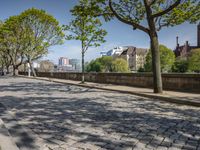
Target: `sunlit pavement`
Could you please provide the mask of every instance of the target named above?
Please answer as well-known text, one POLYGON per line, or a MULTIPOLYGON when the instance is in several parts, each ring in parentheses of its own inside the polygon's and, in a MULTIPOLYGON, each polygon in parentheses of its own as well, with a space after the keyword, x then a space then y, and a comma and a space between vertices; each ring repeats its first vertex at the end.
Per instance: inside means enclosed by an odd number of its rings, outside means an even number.
POLYGON ((77 149, 89 149, 93 150, 100 149, 126 150, 133 149, 189 149, 200 150, 200 108, 196 107, 187 106, 172 104, 165 102, 152 101, 147 98, 127 94, 86 88, 75 86, 58 84, 56 83, 22 78, 4 77, 0 79, 0 104, 1 102, 0 116, 9 129, 11 135, 19 148, 23 150, 36 149, 70 150, 77 149))

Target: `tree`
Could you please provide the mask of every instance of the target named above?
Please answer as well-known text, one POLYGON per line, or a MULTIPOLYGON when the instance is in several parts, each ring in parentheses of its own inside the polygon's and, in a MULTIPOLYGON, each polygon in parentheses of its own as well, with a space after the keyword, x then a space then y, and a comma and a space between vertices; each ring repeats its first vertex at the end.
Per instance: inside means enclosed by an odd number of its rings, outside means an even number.
POLYGON ((0 65, 2 69, 2 75, 5 67, 6 69, 6 73, 9 74, 9 67, 10 67, 12 62, 11 61, 10 57, 7 56, 7 52, 6 54, 4 50, 0 50, 0 65))
POLYGON ((24 54, 26 57, 27 62, 29 63, 34 76, 36 76, 32 63, 33 61, 38 59, 48 53, 48 48, 53 45, 62 44, 62 40, 64 36, 64 35, 60 26, 59 25, 58 21, 52 16, 48 14, 43 10, 39 10, 34 8, 31 8, 21 13, 19 17, 20 17, 20 22, 23 27, 26 31, 26 33, 24 41, 26 44, 24 54))
POLYGON ((128 65, 127 61, 121 58, 116 58, 112 63, 112 72, 124 72, 122 73, 129 72, 130 71, 128 65))
POLYGON ((94 60, 92 60, 86 67, 86 71, 89 72, 102 72, 102 68, 103 68, 102 64, 100 63, 98 59, 94 60))
POLYGON ((57 20, 52 16, 46 13, 45 11, 33 8, 27 10, 23 12, 17 16, 13 16, 7 19, 0 28, 0 47, 3 52, 7 58, 9 57, 14 70, 12 74, 17 75, 18 73, 18 68, 21 64, 25 63, 29 63, 34 76, 36 76, 35 72, 32 66, 33 60, 39 59, 47 53, 50 46, 62 43, 62 39, 64 36, 57 20))
POLYGON ((133 27, 133 29, 138 29, 142 31, 148 35, 150 39, 150 45, 152 56, 153 79, 154 83, 154 93, 162 93, 162 82, 160 64, 160 57, 159 48, 158 33, 163 27, 167 27, 177 25, 182 23, 186 21, 193 23, 200 19, 200 0, 90 0, 90 6, 88 13, 92 16, 104 16, 105 20, 109 20, 115 17, 120 21, 124 23, 133 27))
POLYGON ((1 50, 4 55, 4 62, 5 60, 8 68, 10 64, 13 66, 13 75, 17 75, 18 73, 18 67, 23 63, 24 59, 24 48, 25 50, 24 43, 24 35, 25 31, 23 27, 21 26, 19 16, 12 16, 7 19, 0 28, 0 44, 1 50))
POLYGON ((113 58, 110 56, 104 56, 100 58, 99 57, 99 61, 102 65, 102 72, 111 72, 112 70, 112 66, 113 58))
POLYGON ((130 71, 128 65, 127 61, 121 58, 118 58, 114 59, 110 56, 103 56, 103 57, 95 59, 96 60, 93 60, 87 65, 86 70, 88 72, 125 72, 123 73, 128 72, 130 71))
MULTIPOLYGON (((161 71, 163 72, 167 72, 171 71, 173 65, 175 60, 175 56, 173 51, 165 46, 164 45, 160 45, 159 48, 160 53, 161 67, 161 71)), ((146 62, 144 66, 145 71, 150 72, 152 71, 152 55, 151 50, 150 50, 147 55, 146 58, 146 62)))
POLYGON ((93 16, 88 15, 87 13, 89 5, 88 0, 80 0, 78 5, 74 7, 71 11, 73 18, 74 16, 73 20, 69 23, 70 24, 65 26, 65 30, 69 31, 71 35, 67 35, 66 38, 68 40, 72 40, 72 39, 81 41, 81 45, 82 65, 82 83, 84 83, 84 71, 85 73, 84 58, 85 54, 89 47, 96 46, 94 47, 100 46, 100 43, 104 43, 105 42, 104 37, 105 36, 107 32, 105 30, 101 29, 102 24, 101 21, 93 16))
POLYGON ((44 60, 40 62, 40 64, 39 71, 42 72, 48 72, 53 71, 54 67, 54 65, 51 61, 47 60, 44 60))
POLYGON ((188 70, 188 61, 184 59, 177 58, 174 63, 172 67, 172 72, 183 73, 187 72, 188 70))
POLYGON ((189 70, 192 71, 196 72, 200 72, 200 49, 195 49, 191 51, 191 55, 188 60, 189 64, 188 65, 189 70))

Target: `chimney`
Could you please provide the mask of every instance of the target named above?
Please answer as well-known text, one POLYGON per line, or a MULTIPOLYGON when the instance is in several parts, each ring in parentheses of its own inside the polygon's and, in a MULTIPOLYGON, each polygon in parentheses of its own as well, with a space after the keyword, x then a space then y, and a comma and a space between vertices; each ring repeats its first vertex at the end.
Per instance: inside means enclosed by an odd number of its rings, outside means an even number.
POLYGON ((189 42, 187 40, 186 42, 186 46, 188 47, 189 46, 189 42))
POLYGON ((176 44, 178 48, 179 46, 179 40, 178 42, 179 38, 177 35, 176 40, 176 44))
POLYGON ((197 47, 200 47, 200 21, 197 27, 197 47))

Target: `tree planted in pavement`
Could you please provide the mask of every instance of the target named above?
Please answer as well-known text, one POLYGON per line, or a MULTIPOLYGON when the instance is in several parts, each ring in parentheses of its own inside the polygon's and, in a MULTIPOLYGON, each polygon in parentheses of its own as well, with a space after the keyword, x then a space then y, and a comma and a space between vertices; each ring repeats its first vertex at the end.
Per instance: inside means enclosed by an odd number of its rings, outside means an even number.
POLYGON ((150 47, 152 55, 153 78, 154 84, 154 93, 162 93, 163 88, 162 87, 162 82, 160 64, 160 56, 159 47, 158 32, 164 27, 174 26, 182 23, 186 21, 193 23, 200 19, 200 0, 88 0, 91 6, 87 12, 92 16, 103 16, 106 20, 106 21, 116 17, 120 21, 130 26, 134 29, 138 29, 142 31, 148 35, 150 39, 150 47))
POLYGON ((52 16, 43 10, 40 10, 33 8, 26 10, 20 14, 20 22, 22 26, 26 29, 26 35, 24 39, 24 41, 26 44, 26 46, 24 50, 24 53, 26 57, 27 62, 29 63, 34 76, 36 76, 34 69, 32 64, 34 60, 36 60, 48 53, 48 48, 51 46, 55 45, 62 44, 64 35, 58 21, 52 16))
POLYGON ((88 8, 90 7, 88 2, 90 2, 87 0, 80 0, 78 5, 75 6, 71 11, 73 18, 73 20, 68 24, 70 25, 66 25, 64 29, 68 31, 70 35, 66 35, 66 39, 69 40, 77 40, 81 41, 81 46, 82 66, 82 82, 83 84, 85 80, 84 77, 85 70, 84 61, 85 54, 89 47, 96 47, 100 46, 100 44, 105 42, 104 38, 107 33, 105 30, 101 29, 102 24, 100 20, 100 19, 97 18, 88 14, 90 10, 88 8))

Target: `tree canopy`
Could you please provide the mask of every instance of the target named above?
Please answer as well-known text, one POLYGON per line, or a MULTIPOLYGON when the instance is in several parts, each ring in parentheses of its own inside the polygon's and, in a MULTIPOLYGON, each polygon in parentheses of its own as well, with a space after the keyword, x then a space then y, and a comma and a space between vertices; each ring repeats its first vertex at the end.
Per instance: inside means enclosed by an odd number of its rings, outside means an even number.
POLYGON ((150 45, 152 56, 152 67, 153 73, 154 89, 154 93, 162 93, 162 80, 161 76, 160 57, 159 46, 158 33, 163 27, 167 27, 177 25, 187 21, 191 23, 194 23, 200 19, 200 0, 87 0, 90 1, 90 7, 87 12, 92 16, 103 16, 106 21, 116 17, 120 21, 132 27, 134 30, 137 29, 142 31, 148 35, 150 39, 150 45))
POLYGON ((0 48, 3 52, 10 60, 10 65, 12 65, 14 70, 14 74, 17 74, 18 67, 23 63, 29 63, 32 69, 32 70, 34 74, 34 70, 32 66, 32 61, 40 58, 46 54, 47 54, 48 50, 49 47, 53 45, 60 44, 62 43, 62 39, 64 35, 60 26, 59 25, 58 21, 52 16, 48 14, 43 10, 40 10, 33 8, 26 10, 19 15, 9 17, 0 27, 0 48))
POLYGON ((184 73, 188 71, 188 60, 179 58, 177 58, 174 63, 172 67, 172 72, 183 73, 184 73))
MULTIPOLYGON (((167 72, 171 71, 173 65, 175 60, 175 56, 173 51, 165 46, 164 45, 160 45, 159 47, 160 53, 161 67, 161 71, 163 72, 167 72)), ((152 56, 150 50, 147 55, 146 58, 146 62, 144 66, 145 71, 151 72, 152 70, 152 56)))
POLYGON ((188 69, 191 71, 196 72, 200 72, 200 49, 195 49, 191 51, 191 54, 188 60, 189 64, 188 65, 188 69))
POLYGON ((128 65, 127 61, 121 58, 117 58, 115 59, 110 56, 103 56, 103 57, 95 59, 96 60, 93 60, 87 65, 86 70, 88 72, 121 72, 125 73, 130 71, 128 65))
POLYGON ((88 48, 93 46, 96 47, 100 46, 100 44, 105 42, 104 38, 107 33, 104 29, 101 28, 102 24, 100 20, 100 19, 97 18, 88 14, 89 8, 89 1, 87 0, 80 0, 78 5, 74 6, 74 7, 71 11, 71 13, 73 17, 72 21, 67 25, 63 28, 69 32, 69 34, 65 36, 67 40, 78 40, 81 42, 81 46, 82 64, 82 83, 84 83, 84 58, 85 54, 88 49, 88 48))

